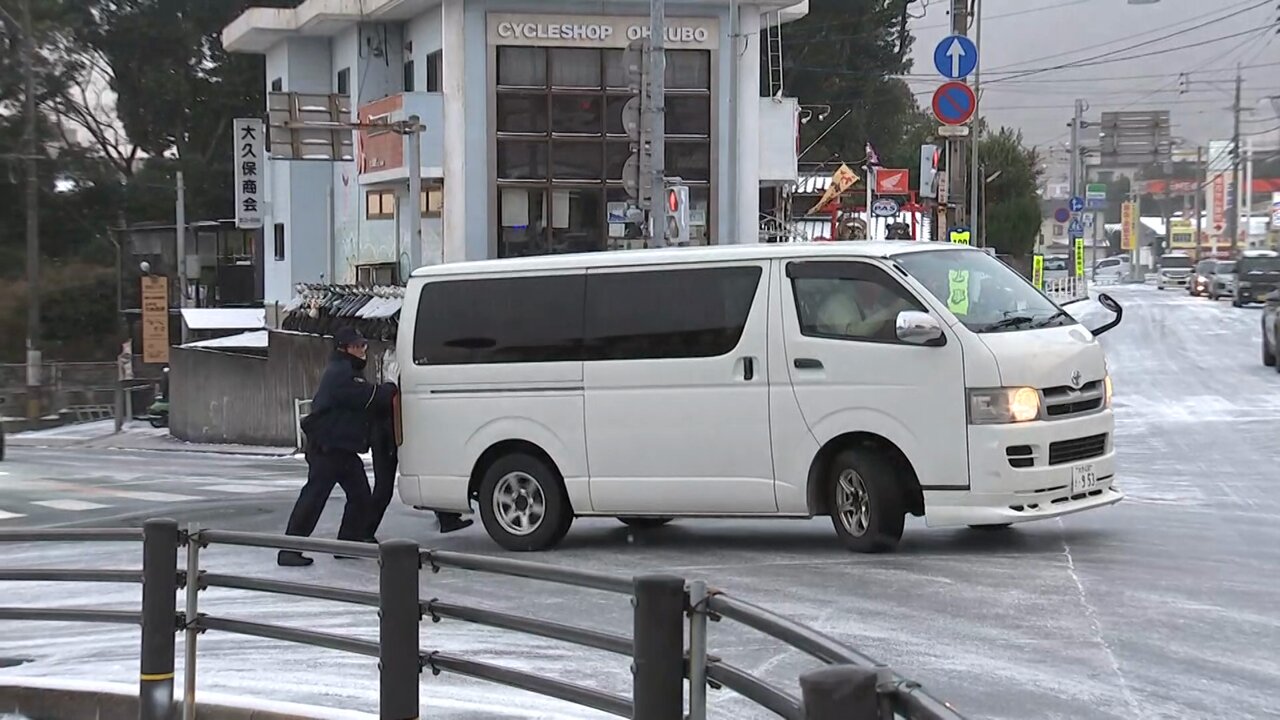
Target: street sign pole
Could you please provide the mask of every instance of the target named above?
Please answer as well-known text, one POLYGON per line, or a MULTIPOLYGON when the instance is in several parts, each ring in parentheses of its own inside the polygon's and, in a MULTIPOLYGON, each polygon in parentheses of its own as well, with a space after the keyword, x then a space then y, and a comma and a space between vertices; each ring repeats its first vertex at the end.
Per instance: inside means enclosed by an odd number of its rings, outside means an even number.
POLYGON ((974 126, 970 141, 971 155, 970 222, 981 247, 985 247, 985 233, 982 228, 984 219, 979 217, 979 206, 980 194, 985 191, 985 171, 981 170, 979 160, 979 150, 980 132, 978 112, 980 100, 980 71, 976 61, 980 53, 981 41, 981 0, 973 0, 974 24, 975 37, 974 44, 974 62, 972 87, 974 95, 974 126))
POLYGON ((665 185, 665 0, 650 0, 650 41, 648 93, 649 104, 645 109, 649 119, 651 163, 650 198, 650 247, 662 247, 666 246, 667 210, 665 185))

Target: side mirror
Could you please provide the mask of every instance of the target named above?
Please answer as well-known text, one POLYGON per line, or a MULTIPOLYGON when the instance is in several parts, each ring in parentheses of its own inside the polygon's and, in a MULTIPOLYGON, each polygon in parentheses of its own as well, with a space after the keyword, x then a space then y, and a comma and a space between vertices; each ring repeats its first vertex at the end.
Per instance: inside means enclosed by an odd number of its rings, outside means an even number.
POLYGON ((1098 302, 1107 310, 1116 316, 1111 321, 1096 329, 1092 330, 1093 335, 1098 336, 1109 331, 1119 325, 1123 317, 1123 307, 1108 294, 1103 293, 1098 295, 1098 302))
POLYGON ((896 318, 896 334, 898 339, 905 343, 924 346, 940 346, 945 344, 945 338, 940 323, 932 316, 927 313, 915 311, 903 311, 896 318))

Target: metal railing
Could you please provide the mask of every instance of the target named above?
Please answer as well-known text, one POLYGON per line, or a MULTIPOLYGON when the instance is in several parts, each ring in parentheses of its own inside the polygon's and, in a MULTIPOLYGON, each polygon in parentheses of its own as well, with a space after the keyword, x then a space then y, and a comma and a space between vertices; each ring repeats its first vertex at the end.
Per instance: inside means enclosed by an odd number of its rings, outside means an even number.
POLYGON ((325 648, 378 658, 380 718, 402 720, 419 717, 421 671, 453 674, 521 689, 621 717, 645 720, 705 720, 708 689, 727 689, 787 720, 964 720, 957 711, 886 667, 818 631, 694 581, 670 575, 650 575, 628 578, 513 559, 420 549, 414 541, 392 540, 379 545, 192 527, 182 532, 173 520, 150 520, 140 529, 28 529, 0 531, 0 542, 143 542, 142 570, 0 569, 0 581, 142 583, 141 611, 0 607, 0 620, 57 621, 136 624, 141 626, 140 720, 168 720, 175 712, 176 633, 185 634, 182 715, 186 720, 196 717, 198 637, 203 632, 216 631, 325 648), (420 648, 418 628, 425 617, 433 622, 456 621, 547 638, 631 658, 633 681, 630 697, 534 673, 420 648), (634 609, 632 636, 419 597, 419 579, 424 568, 434 573, 452 570, 492 574, 628 596, 634 609), (200 591, 210 588, 236 589, 367 606, 378 609, 378 641, 200 613, 200 591), (380 568, 377 592, 202 571, 200 551, 212 545, 275 549, 377 559, 380 568), (818 660, 824 667, 798 677, 798 688, 786 688, 730 664, 708 650, 707 622, 735 621, 818 660), (186 548, 185 568, 178 568, 179 548, 186 548), (177 591, 184 590, 184 609, 177 610, 177 591))

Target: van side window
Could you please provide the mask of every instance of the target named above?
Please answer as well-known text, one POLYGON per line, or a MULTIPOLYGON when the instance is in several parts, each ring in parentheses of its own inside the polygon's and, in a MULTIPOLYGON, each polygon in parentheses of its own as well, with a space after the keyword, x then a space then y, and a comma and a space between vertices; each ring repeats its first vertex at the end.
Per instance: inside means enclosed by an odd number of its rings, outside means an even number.
POLYGON ((420 296, 413 349, 415 365, 445 365, 576 361, 582 359, 584 274, 532 277, 456 280, 427 283, 420 296))
POLYGON ((744 330, 763 270, 757 266, 741 266, 652 271, 592 273, 587 276, 586 325, 588 360, 609 360, 714 357, 730 353, 738 344, 744 330))
POLYGON ((843 262, 794 262, 787 265, 787 274, 791 279, 801 331, 805 336, 852 340, 896 342, 896 320, 899 313, 905 311, 925 311, 924 307, 904 288, 883 270, 865 263, 843 262))

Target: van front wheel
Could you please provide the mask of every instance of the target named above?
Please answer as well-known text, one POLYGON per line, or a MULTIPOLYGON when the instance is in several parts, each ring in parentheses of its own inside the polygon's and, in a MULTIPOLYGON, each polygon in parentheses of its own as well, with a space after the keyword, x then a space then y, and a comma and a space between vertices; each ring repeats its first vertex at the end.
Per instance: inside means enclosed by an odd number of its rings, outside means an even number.
POLYGON ((902 535, 905 515, 905 510, 898 473, 886 459, 872 451, 846 451, 839 454, 831 466, 829 481, 829 495, 832 522, 838 536, 849 549, 857 552, 874 553, 889 551, 895 548, 902 535))
POLYGON ((501 458, 492 464, 485 473, 479 488, 479 504, 482 521, 490 537, 507 550, 521 552, 544 550, 554 547, 564 538, 574 518, 564 486, 558 474, 540 459, 519 452, 501 458))

